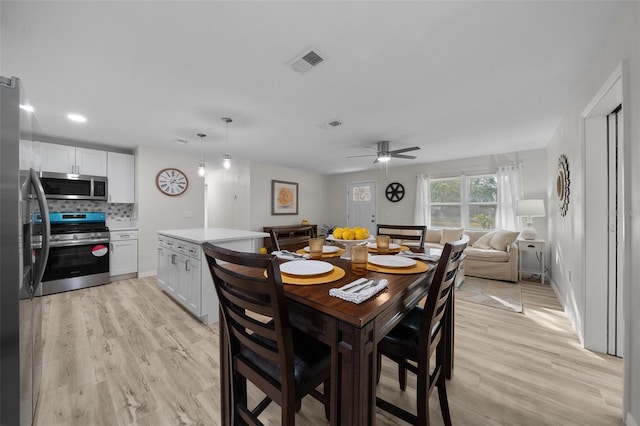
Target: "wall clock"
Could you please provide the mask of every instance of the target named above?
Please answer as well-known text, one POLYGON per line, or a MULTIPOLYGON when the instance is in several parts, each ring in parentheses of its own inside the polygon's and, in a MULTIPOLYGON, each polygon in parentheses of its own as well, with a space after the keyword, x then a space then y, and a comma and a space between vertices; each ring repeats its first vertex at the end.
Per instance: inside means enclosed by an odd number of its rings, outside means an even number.
POLYGON ((568 210, 570 190, 570 181, 568 161, 566 155, 561 155, 558 162, 558 168, 556 182, 556 192, 558 199, 558 205, 561 216, 565 216, 568 210))
POLYGON ((397 182, 394 182, 389 184, 386 188, 385 194, 387 199, 392 202, 397 202, 401 200, 404 196, 405 191, 403 185, 397 182))
POLYGON ((180 195, 186 191, 188 187, 188 180, 185 174, 176 168, 166 168, 159 172, 156 177, 156 184, 158 189, 164 194, 170 196, 176 196, 180 195))

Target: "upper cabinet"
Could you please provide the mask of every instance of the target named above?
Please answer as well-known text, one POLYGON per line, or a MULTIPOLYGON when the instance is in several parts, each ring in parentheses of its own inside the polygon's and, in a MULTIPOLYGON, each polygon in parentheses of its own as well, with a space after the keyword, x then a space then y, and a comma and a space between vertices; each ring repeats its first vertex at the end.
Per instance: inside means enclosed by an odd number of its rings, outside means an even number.
POLYGON ((39 142, 39 148, 40 170, 44 172, 52 172, 78 174, 100 176, 107 176, 107 152, 105 151, 41 142, 39 142))
POLYGON ((135 203, 135 159, 134 155, 110 152, 108 152, 107 155, 108 198, 108 202, 113 203, 135 203))

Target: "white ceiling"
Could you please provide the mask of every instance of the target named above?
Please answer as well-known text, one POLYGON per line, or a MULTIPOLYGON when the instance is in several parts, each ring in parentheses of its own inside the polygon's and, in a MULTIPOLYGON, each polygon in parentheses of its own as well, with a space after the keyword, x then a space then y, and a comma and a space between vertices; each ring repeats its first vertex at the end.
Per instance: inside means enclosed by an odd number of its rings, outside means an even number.
POLYGON ((219 167, 226 149, 223 117, 229 117, 229 152, 234 158, 279 164, 327 174, 378 168, 371 157, 346 159, 352 155, 372 154, 377 141, 390 140, 392 150, 418 145, 417 160, 394 159, 389 166, 540 148, 546 145, 567 107, 581 77, 599 50, 620 8, 620 2, 522 2, 404 2, 392 1, 364 2, 229 2, 141 1, 115 2, 1 1, 0 74, 22 77, 44 135, 87 143, 123 147, 147 146, 175 150, 190 150, 198 156, 201 148, 196 133, 204 132, 207 165, 219 167), (299 75, 286 64, 309 46, 318 50, 328 59, 306 75, 299 75), (64 118, 69 111, 85 114, 89 121, 81 126, 64 118), (324 125, 334 119, 345 124, 333 129, 324 125), (177 138, 191 141, 186 146, 173 143, 177 138))

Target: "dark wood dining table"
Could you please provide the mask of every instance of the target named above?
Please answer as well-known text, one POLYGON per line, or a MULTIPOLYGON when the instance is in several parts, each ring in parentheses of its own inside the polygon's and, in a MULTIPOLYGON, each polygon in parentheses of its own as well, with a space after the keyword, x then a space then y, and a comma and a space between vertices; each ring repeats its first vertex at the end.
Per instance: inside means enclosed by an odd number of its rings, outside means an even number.
MULTIPOLYGON (((428 272, 412 274, 396 274, 367 271, 367 278, 388 280, 388 287, 359 305, 329 295, 329 289, 346 285, 359 277, 352 274, 350 261, 337 258, 322 259, 344 269, 346 273, 344 277, 336 281, 324 284, 306 285, 284 284, 291 325, 325 343, 331 348, 331 392, 330 415, 332 425, 375 425, 377 361, 377 343, 417 305, 427 294, 435 267, 431 263, 428 272)), ((222 424, 230 424, 230 411, 228 372, 228 358, 223 323, 220 327, 221 373, 222 389, 221 396, 222 424)))

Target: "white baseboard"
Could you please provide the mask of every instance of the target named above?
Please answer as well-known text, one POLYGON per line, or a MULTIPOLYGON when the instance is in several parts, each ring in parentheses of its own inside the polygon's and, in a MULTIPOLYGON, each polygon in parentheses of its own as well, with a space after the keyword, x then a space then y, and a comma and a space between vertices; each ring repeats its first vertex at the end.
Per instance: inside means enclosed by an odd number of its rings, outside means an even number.
POLYGON ((638 424, 633 417, 630 412, 627 412, 625 418, 626 416, 626 420, 625 422, 626 426, 639 426, 638 424))
POLYGON ((140 278, 144 278, 157 275, 157 272, 155 271, 150 271, 146 272, 138 272, 138 277, 140 278))
POLYGON ((578 325, 578 321, 577 320, 578 316, 576 311, 572 308, 565 298, 563 298, 555 282, 551 278, 549 283, 559 301, 573 328, 575 333, 579 340, 582 347, 584 347, 584 337, 581 329, 578 325))

